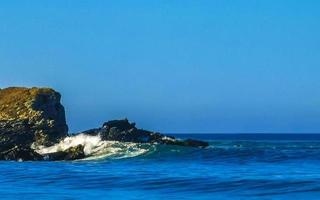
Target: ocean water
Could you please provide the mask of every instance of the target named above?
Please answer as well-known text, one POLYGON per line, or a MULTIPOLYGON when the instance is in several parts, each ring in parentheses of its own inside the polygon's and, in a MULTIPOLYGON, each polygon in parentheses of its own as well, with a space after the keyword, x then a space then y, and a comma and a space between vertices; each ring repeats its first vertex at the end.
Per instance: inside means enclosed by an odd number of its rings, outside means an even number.
POLYGON ((0 162, 0 199, 211 199, 225 200, 244 199, 281 199, 285 200, 292 199, 320 199, 320 135, 303 134, 299 135, 285 134, 281 135, 267 134, 252 134, 248 135, 242 134, 223 135, 211 134, 194 134, 190 135, 175 135, 181 138, 190 138, 206 140, 210 142, 210 147, 203 149, 172 146, 163 146, 146 144, 142 145, 113 143, 103 144, 104 153, 85 160, 76 161, 48 162, 18 162, 4 161, 0 162))

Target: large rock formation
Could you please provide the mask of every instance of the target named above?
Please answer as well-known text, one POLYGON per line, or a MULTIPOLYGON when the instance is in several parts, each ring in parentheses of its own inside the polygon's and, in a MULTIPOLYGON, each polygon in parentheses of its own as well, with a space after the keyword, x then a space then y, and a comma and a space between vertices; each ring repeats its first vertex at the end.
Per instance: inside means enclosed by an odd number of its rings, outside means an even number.
MULTIPOLYGON (((73 146, 67 149, 56 152, 41 155, 31 147, 50 146, 60 141, 68 135, 68 127, 66 123, 64 107, 60 103, 61 94, 49 88, 32 88, 10 87, 12 88, 0 89, 0 160, 71 160, 80 159, 85 157, 83 145, 73 146)), ((123 120, 115 120, 104 123, 101 128, 93 129, 83 132, 89 135, 99 135, 102 140, 110 140, 124 142, 147 143, 153 143, 174 145, 198 147, 206 147, 209 143, 195 140, 179 140, 172 137, 163 135, 159 133, 148 131, 136 128, 135 123, 131 123, 127 119, 123 120)))
POLYGON ((15 149, 16 152, 20 149, 26 149, 30 148, 31 144, 35 143, 39 145, 51 145, 67 135, 68 127, 66 123, 64 107, 61 105, 60 101, 61 95, 52 89, 46 88, 29 88, 13 87, 0 90, 0 151, 15 149))

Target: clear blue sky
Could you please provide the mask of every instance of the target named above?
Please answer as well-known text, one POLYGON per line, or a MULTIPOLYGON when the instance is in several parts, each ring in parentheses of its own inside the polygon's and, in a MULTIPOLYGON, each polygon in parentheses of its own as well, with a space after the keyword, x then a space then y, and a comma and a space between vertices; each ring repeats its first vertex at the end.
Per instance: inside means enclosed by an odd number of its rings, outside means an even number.
POLYGON ((62 93, 71 132, 99 126, 102 122, 110 119, 127 117, 131 120, 136 121, 139 127, 165 132, 208 132, 221 133, 244 132, 284 132, 289 133, 320 132, 320 1, 302 0, 246 0, 177 0, 141 1, 55 0, 21 1, 12 0, 0 2, 0 87, 15 86, 46 86, 54 88, 62 93))

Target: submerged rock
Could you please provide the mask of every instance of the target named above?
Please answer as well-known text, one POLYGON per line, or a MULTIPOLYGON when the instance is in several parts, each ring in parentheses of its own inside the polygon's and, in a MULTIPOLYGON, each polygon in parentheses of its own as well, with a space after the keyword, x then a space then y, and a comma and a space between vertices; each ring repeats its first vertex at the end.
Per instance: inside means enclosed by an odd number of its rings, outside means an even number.
POLYGON ((178 145, 182 146, 197 147, 207 147, 209 144, 207 142, 191 139, 188 139, 184 140, 174 140, 170 143, 169 141, 167 144, 178 145))
POLYGON ((171 136, 168 136, 155 132, 148 131, 141 129, 136 128, 135 123, 130 123, 127 118, 122 120, 115 120, 109 121, 103 124, 102 128, 92 129, 88 130, 83 132, 83 133, 91 135, 100 135, 103 140, 109 140, 125 142, 146 143, 155 143, 173 145, 185 146, 196 147, 207 147, 209 144, 206 142, 195 140, 190 139, 184 140, 179 140, 171 136))

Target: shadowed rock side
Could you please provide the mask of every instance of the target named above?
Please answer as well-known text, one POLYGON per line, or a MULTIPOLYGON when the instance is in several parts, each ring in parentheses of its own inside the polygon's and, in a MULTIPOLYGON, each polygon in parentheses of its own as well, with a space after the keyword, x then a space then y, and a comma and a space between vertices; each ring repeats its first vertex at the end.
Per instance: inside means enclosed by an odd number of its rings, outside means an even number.
POLYGON ((43 156, 34 151, 31 147, 28 147, 19 145, 4 151, 0 152, 0 160, 7 160, 26 161, 38 161, 43 160, 43 156))
POLYGON ((195 140, 190 139, 184 140, 179 140, 171 136, 168 136, 158 133, 136 128, 135 123, 131 123, 126 119, 121 120, 115 120, 104 123, 101 128, 93 129, 82 132, 91 135, 100 135, 103 140, 109 140, 125 142, 146 143, 154 143, 172 145, 188 146, 195 147, 207 147, 209 144, 206 142, 195 140))

